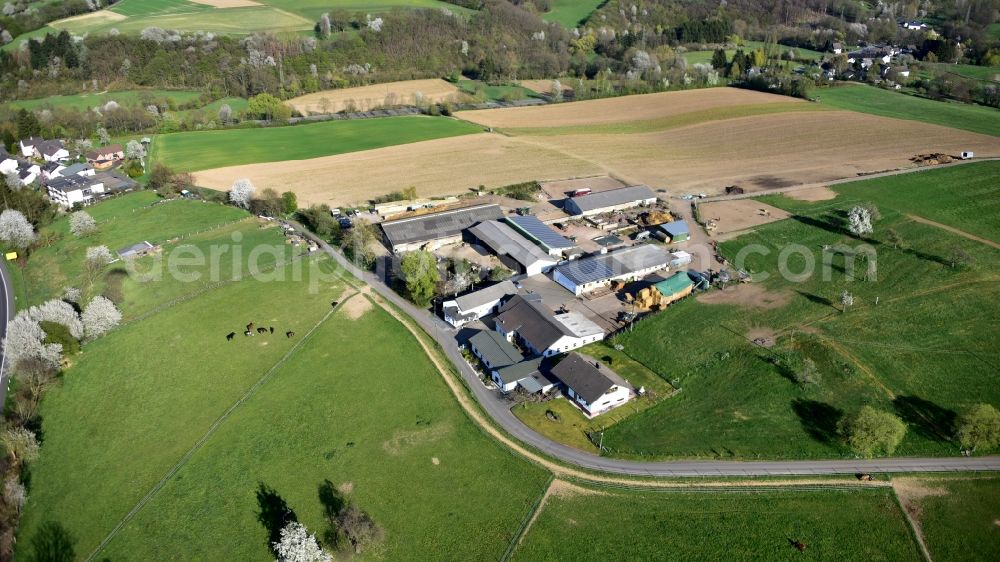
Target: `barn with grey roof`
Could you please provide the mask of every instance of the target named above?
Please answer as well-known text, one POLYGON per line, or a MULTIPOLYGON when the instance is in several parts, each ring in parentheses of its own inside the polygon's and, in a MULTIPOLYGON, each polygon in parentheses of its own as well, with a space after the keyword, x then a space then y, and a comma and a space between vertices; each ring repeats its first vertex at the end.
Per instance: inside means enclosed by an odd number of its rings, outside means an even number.
POLYGON ((657 200, 656 196, 648 186, 642 185, 636 185, 566 199, 565 209, 569 214, 586 216, 618 211, 644 205, 654 204, 657 200))
POLYGON ((667 268, 672 258, 671 254, 660 246, 644 244, 569 262, 554 269, 553 280, 578 296, 608 285, 613 281, 626 281, 639 279, 653 272, 667 268))
POLYGON ((570 240, 562 236, 535 216, 510 216, 505 219, 514 229, 546 251, 550 256, 560 256, 564 251, 574 248, 575 244, 570 240))
POLYGON ((421 249, 433 249, 461 241, 462 232, 476 224, 484 221, 501 219, 503 215, 501 208, 495 203, 448 210, 385 222, 381 225, 387 245, 395 253, 421 249))

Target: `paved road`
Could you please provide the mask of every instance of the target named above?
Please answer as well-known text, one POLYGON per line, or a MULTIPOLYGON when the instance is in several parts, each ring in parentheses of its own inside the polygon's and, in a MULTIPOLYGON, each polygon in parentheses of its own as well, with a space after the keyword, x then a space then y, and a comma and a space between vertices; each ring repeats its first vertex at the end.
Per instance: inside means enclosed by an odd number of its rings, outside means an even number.
MULTIPOLYGON (((14 296, 12 287, 10 283, 10 273, 4 260, 0 257, 0 300, 0 341, 6 337, 7 325, 10 320, 14 318, 15 311, 14 296)), ((2 410, 8 388, 8 371, 6 363, 6 358, 3 353, 2 347, 0 347, 0 410, 2 410)))
MULTIPOLYGON (((521 442, 565 463, 600 472, 638 476, 664 477, 675 476, 753 476, 786 475, 851 474, 862 472, 907 472, 1000 471, 1000 456, 981 457, 903 458, 867 460, 775 461, 661 461, 651 462, 615 459, 584 452, 551 440, 524 425, 510 410, 510 404, 482 384, 477 374, 462 357, 454 339, 455 331, 451 326, 425 310, 419 309, 397 294, 372 273, 360 270, 339 251, 309 234, 324 250, 353 275, 367 283, 379 294, 412 317, 424 330, 438 341, 447 357, 460 373, 485 412, 502 428, 521 442)), ((295 225, 303 232, 309 233, 300 225, 295 225)))

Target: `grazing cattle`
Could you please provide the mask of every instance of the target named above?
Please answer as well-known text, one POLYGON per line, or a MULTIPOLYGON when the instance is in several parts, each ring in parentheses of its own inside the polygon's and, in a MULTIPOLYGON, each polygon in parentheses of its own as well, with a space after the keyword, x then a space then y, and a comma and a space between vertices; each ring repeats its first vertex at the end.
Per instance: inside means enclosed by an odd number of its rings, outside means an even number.
POLYGON ((296 333, 292 331, 288 331, 287 333, 286 331, 286 337, 289 338, 293 337, 295 334, 296 333))
POLYGON ((257 333, 260 334, 264 334, 268 332, 267 328, 261 327, 259 328, 257 328, 257 333))
POLYGON ((253 335, 253 332, 249 330, 246 330, 244 333, 245 336, 249 336, 248 337, 253 335))
POLYGON ((232 341, 235 335, 235 332, 230 332, 230 333, 226 335, 227 342, 228 341, 232 341))
POLYGON ((874 481, 874 477, 870 474, 863 473, 857 475, 857 478, 862 481, 874 481))
POLYGON ((807 546, 807 545, 797 540, 789 539, 788 539, 790 544, 800 552, 804 552, 806 550, 807 546))
POLYGON ((255 324, 252 322, 247 324, 246 329, 247 332, 254 330, 255 324))
POLYGON ((272 325, 271 327, 269 327, 270 334, 273 334, 274 333, 274 329, 272 325))
POLYGON ((336 307, 338 303, 338 301, 332 301, 331 305, 332 307, 336 307))

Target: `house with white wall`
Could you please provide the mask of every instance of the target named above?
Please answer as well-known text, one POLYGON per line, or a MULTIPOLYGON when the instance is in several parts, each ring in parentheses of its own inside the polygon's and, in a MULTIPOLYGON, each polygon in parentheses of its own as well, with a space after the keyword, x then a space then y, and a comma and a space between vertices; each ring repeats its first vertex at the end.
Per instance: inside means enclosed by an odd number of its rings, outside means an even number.
POLYGON ((517 294, 502 305, 494 319, 495 329, 508 341, 516 341, 533 355, 548 357, 573 350, 603 339, 605 334, 602 328, 578 312, 555 313, 541 302, 536 295, 522 296, 517 294))
POLYGON ((457 328, 483 317, 496 311, 504 298, 517 294, 517 289, 512 282, 506 280, 496 284, 458 297, 442 303, 442 314, 445 321, 457 328))
POLYGON ((589 417, 597 416, 627 403, 634 395, 633 389, 624 379, 596 360, 577 353, 571 353, 551 370, 551 375, 561 383, 568 398, 589 417))

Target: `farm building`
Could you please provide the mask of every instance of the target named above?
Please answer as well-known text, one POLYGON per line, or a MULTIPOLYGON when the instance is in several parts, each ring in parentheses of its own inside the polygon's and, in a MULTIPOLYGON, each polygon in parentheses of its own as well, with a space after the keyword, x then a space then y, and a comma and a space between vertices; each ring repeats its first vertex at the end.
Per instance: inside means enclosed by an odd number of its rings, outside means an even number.
POLYGON ((507 367, 521 362, 524 358, 517 349, 501 335, 496 332, 482 329, 469 339, 469 346, 474 355, 480 359, 486 367, 492 370, 507 367))
POLYGON ((108 145, 89 152, 86 155, 87 162, 97 170, 103 170, 111 167, 117 162, 124 159, 124 152, 123 147, 119 144, 108 145))
POLYGON ((503 281, 497 284, 467 294, 442 303, 443 319, 455 327, 460 327, 495 311, 503 299, 508 296, 516 294, 517 290, 513 283, 509 281, 503 281))
POLYGON ((575 349, 604 338, 604 332, 600 327, 579 313, 571 312, 557 315, 539 300, 526 298, 519 295, 513 297, 501 307, 495 319, 495 329, 509 341, 515 339, 535 355, 550 356, 575 349))
POLYGON ((526 392, 547 394, 558 385, 558 381, 541 371, 543 358, 534 358, 491 371, 491 377, 503 393, 507 393, 520 387, 526 392))
POLYGON ((536 245, 520 235, 508 225, 499 221, 485 221, 467 230, 475 239, 495 253, 507 266, 529 276, 537 275, 548 271, 557 264, 557 260, 549 255, 536 245))
POLYGON ((117 250, 118 256, 122 259, 136 258, 144 256, 156 250, 157 247, 147 241, 143 241, 117 250))
POLYGON ((562 236, 535 216, 512 216, 505 219, 515 230, 539 246, 551 256, 559 257, 566 251, 572 249, 575 245, 572 241, 562 236))
POLYGON ((96 173, 92 166, 85 163, 76 163, 67 166, 58 172, 58 175, 65 177, 77 175, 80 176, 84 176, 93 177, 96 173))
POLYGON ((432 249, 459 242, 463 231, 476 224, 484 221, 502 219, 503 213, 499 206, 495 204, 482 205, 444 211, 385 222, 381 225, 387 245, 394 253, 410 251, 423 248, 432 249))
POLYGON ((605 366, 594 360, 577 353, 571 353, 551 370, 552 375, 564 385, 567 396, 590 417, 596 416, 628 402, 632 395, 632 390, 626 381, 605 366))
POLYGON ((34 157, 35 153, 35 146, 45 141, 45 139, 41 137, 29 137, 26 139, 19 140, 19 146, 22 156, 29 158, 34 157))
POLYGON ((649 187, 642 185, 635 185, 566 199, 565 209, 569 214, 587 216, 611 212, 656 203, 657 197, 649 187))
POLYGON ((613 281, 636 280, 656 271, 667 268, 672 255, 661 247, 647 244, 625 248, 605 254, 592 256, 559 266, 554 270, 553 279, 574 294, 578 296, 608 285, 613 281))
POLYGON ((678 272, 665 280, 655 284, 654 286, 661 295, 660 306, 663 307, 688 295, 693 291, 694 284, 685 272, 678 272))
POLYGON ((672 256, 670 262, 670 268, 679 268, 692 262, 692 256, 690 253, 683 251, 672 252, 672 256))
POLYGON ((669 242, 677 243, 686 241, 690 239, 690 230, 686 221, 681 220, 670 222, 659 225, 659 228, 669 242))

